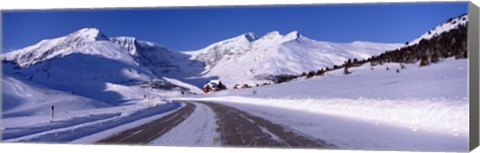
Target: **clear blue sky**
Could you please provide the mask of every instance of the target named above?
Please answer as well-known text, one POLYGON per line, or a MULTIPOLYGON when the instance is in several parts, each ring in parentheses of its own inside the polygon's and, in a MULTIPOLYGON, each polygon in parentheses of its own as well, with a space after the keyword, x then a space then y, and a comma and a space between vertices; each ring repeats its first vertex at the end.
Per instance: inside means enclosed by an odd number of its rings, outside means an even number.
POLYGON ((155 8, 133 9, 85 10, 16 11, 3 11, 3 40, 3 51, 6 52, 32 45, 44 39, 57 37, 65 35, 85 27, 96 27, 108 36, 134 36, 141 40, 151 41, 161 43, 174 50, 193 50, 202 48, 212 43, 239 35, 248 32, 254 32, 258 37, 272 31, 279 31, 283 34, 296 30, 308 37, 316 40, 337 42, 368 41, 394 43, 402 43, 410 41, 448 19, 468 12, 468 2, 451 2, 447 3, 414 3, 370 4, 315 5, 305 6, 269 6, 189 8, 155 8))

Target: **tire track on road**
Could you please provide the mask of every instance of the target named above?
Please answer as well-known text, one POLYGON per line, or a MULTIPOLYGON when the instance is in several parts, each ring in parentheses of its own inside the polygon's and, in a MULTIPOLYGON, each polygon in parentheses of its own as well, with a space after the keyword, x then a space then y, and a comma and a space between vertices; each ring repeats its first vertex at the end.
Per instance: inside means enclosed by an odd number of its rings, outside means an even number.
POLYGON ((185 107, 181 108, 177 111, 148 123, 129 129, 107 138, 99 141, 96 143, 107 144, 146 144, 150 142, 164 134, 182 122, 192 114, 196 106, 190 103, 185 103, 186 105, 185 107))
POLYGON ((328 143, 324 140, 314 138, 306 136, 295 131, 294 130, 272 122, 263 118, 258 117, 241 110, 221 104, 209 102, 201 102, 210 107, 215 112, 218 119, 217 123, 220 128, 220 140, 222 145, 231 146, 244 146, 267 147, 280 147, 303 148, 336 148, 336 146, 328 143))

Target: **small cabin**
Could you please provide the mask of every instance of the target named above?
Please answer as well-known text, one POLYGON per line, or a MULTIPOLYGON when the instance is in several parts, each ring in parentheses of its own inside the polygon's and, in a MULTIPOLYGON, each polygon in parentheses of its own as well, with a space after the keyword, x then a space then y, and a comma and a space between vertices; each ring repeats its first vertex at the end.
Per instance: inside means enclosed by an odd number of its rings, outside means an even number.
POLYGON ((204 85, 203 89, 204 93, 207 93, 211 91, 219 91, 227 89, 225 85, 219 80, 211 80, 210 82, 204 85))
POLYGON ((248 84, 239 85, 241 84, 235 84, 233 88, 236 89, 242 89, 246 88, 250 88, 253 87, 248 85, 248 84))

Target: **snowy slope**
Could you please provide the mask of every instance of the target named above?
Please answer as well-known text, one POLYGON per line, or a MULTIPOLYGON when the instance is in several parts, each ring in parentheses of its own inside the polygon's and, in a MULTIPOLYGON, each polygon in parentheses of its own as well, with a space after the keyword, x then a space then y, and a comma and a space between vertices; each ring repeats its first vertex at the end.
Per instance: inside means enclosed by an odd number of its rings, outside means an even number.
POLYGON ((447 32, 451 30, 456 28, 459 25, 466 25, 469 20, 468 14, 465 14, 452 19, 441 24, 432 29, 410 42, 409 43, 410 46, 419 43, 422 39, 426 39, 426 40, 430 39, 434 36, 439 35, 445 32, 447 32))
MULTIPOLYGON (((151 71, 148 67, 144 66, 143 57, 149 56, 149 65, 154 66, 165 59, 153 59, 156 57, 163 57, 162 52, 158 52, 158 45, 144 42, 139 42, 137 47, 142 48, 137 50, 127 50, 128 46, 123 46, 118 42, 112 41, 103 34, 97 29, 89 28, 85 28, 66 36, 49 40, 45 40, 33 46, 7 53, 2 55, 3 65, 3 73, 7 74, 12 77, 32 82, 48 88, 65 92, 84 97, 113 104, 117 104, 127 102, 132 99, 137 99, 143 97, 147 89, 139 86, 151 83, 162 84, 165 90, 173 90, 176 86, 169 83, 151 71)), ((166 95, 170 92, 166 91, 166 95)))
POLYGON ((217 63, 223 59, 228 59, 233 58, 236 56, 241 56, 249 50, 249 44, 258 38, 252 33, 246 33, 236 37, 221 41, 213 44, 203 49, 197 51, 187 52, 183 52, 192 56, 191 59, 200 61, 204 62, 207 71, 214 67, 217 63))
POLYGON ((131 56, 143 66, 149 69, 153 72, 157 74, 163 74, 172 71, 179 71, 178 67, 175 62, 176 61, 174 52, 162 45, 157 43, 150 42, 137 40, 136 38, 132 37, 114 37, 110 40, 119 45, 128 51, 131 56))
POLYGON ((2 78, 2 118, 7 118, 13 116, 47 115, 51 114, 49 108, 54 105, 60 110, 70 110, 68 111, 84 110, 96 108, 101 108, 111 106, 111 105, 90 99, 74 95, 64 92, 56 90, 49 89, 39 85, 32 83, 16 79, 12 77, 3 75, 2 78))
POLYGON ((364 59, 374 55, 377 55, 387 50, 395 49, 403 45, 400 44, 389 44, 357 41, 350 43, 337 43, 318 41, 310 39, 302 35, 298 31, 294 31, 286 35, 282 35, 276 30, 258 38, 252 33, 248 33, 217 43, 213 44, 206 48, 196 51, 186 53, 192 56, 191 59, 205 62, 206 68, 203 76, 208 77, 218 77, 229 86, 233 86, 236 83, 245 83, 256 82, 270 75, 293 74, 298 74, 302 72, 309 71, 331 66, 342 63, 350 58, 364 59))
POLYGON ((308 38, 295 31, 283 36, 276 30, 259 38, 252 33, 246 33, 236 37, 215 43, 203 49, 197 51, 179 52, 172 51, 161 44, 138 40, 133 37, 115 37, 109 38, 97 29, 93 28, 85 28, 63 37, 42 41, 38 44, 2 55, 2 60, 15 64, 24 69, 20 74, 24 79, 30 80, 37 78, 41 75, 54 78, 60 76, 61 80, 78 78, 65 76, 80 76, 84 80, 101 80, 111 82, 145 81, 157 78, 164 81, 161 77, 175 78, 181 81, 189 83, 199 87, 210 80, 219 78, 229 86, 238 83, 264 82, 266 77, 283 74, 297 74, 303 72, 343 63, 346 59, 353 58, 362 59, 379 54, 387 50, 398 48, 401 44, 387 44, 368 42, 336 43, 316 41, 308 38), (59 67, 58 63, 66 67, 55 69, 49 67, 59 67), (101 64, 104 59, 112 64, 101 64), (69 72, 74 69, 79 69, 83 71, 69 72), (113 74, 122 74, 117 77, 113 74), (82 65, 74 63, 83 63, 82 65))
POLYGON ((352 74, 344 75, 342 70, 331 71, 325 76, 316 77, 309 79, 303 78, 287 83, 248 89, 224 91, 208 95, 214 97, 237 96, 254 98, 236 100, 232 97, 227 97, 225 101, 246 101, 250 104, 261 105, 266 105, 291 109, 296 109, 369 120, 376 122, 381 122, 425 130, 455 134, 468 134, 467 60, 455 60, 451 58, 443 62, 426 67, 418 67, 418 64, 408 64, 405 69, 396 74, 395 69, 400 68, 399 64, 393 63, 375 67, 372 71, 369 64, 365 64, 361 67, 351 68, 352 74), (257 92, 255 96, 251 93, 255 90, 257 92), (391 70, 386 70, 387 65, 391 70))
POLYGON ((22 67, 26 67, 35 63, 49 59, 59 55, 65 55, 70 53, 74 51, 73 49, 78 48, 84 46, 86 42, 101 41, 108 41, 109 39, 97 29, 93 28, 84 28, 68 35, 62 37, 51 39, 43 40, 35 45, 31 46, 18 50, 7 53, 2 55, 2 60, 15 61, 18 65, 22 67))
POLYGON ((176 98, 180 100, 213 101, 239 108, 251 113, 291 127, 315 137, 327 140, 343 148, 362 149, 434 151, 468 151, 469 120, 468 115, 469 108, 467 91, 468 83, 467 78, 468 60, 457 60, 450 58, 442 62, 419 68, 418 63, 410 64, 405 64, 406 69, 401 69, 399 63, 391 63, 374 66, 373 71, 368 63, 362 66, 350 68, 351 74, 343 75, 343 69, 329 72, 324 76, 319 76, 308 79, 302 78, 286 83, 236 90, 221 91, 197 98, 176 98), (398 74, 395 69, 400 69, 398 74))

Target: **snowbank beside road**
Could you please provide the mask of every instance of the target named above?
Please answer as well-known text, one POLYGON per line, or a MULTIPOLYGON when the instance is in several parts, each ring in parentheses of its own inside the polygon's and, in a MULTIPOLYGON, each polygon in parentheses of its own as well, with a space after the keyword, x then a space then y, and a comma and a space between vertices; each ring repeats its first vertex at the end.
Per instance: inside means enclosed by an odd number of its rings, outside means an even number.
POLYGON ((198 101, 212 101, 233 103, 246 104, 258 106, 272 107, 300 111, 337 116, 366 121, 376 124, 386 124, 394 126, 408 128, 414 131, 422 130, 423 131, 445 133, 457 136, 459 135, 468 136, 468 106, 466 99, 408 99, 398 100, 376 99, 350 99, 344 98, 322 99, 277 99, 273 98, 265 99, 232 96, 227 97, 215 97, 196 99, 198 101))
POLYGON ((417 131, 405 128, 371 122, 364 121, 356 119, 320 114, 312 112, 289 109, 267 106, 263 106, 229 102, 223 102, 222 104, 228 105, 248 112, 253 115, 267 119, 275 123, 287 126, 297 131, 300 131, 306 135, 325 140, 330 143, 334 144, 342 149, 382 150, 423 151, 449 151, 464 152, 468 150, 468 135, 461 135, 457 136, 448 134, 431 132, 423 130, 417 131))

